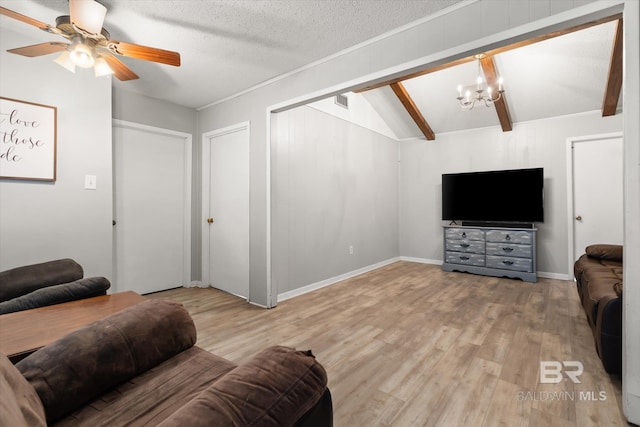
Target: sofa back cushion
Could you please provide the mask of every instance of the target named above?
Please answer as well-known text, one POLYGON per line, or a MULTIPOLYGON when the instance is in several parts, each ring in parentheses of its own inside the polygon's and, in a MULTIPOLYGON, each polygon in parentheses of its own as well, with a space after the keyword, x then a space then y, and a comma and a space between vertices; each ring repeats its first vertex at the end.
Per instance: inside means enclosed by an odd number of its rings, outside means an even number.
POLYGON ((31 427, 46 426, 46 421, 43 406, 35 390, 15 367, 11 363, 5 355, 0 353, 0 410, 1 424, 14 427, 31 427))
POLYGON ((44 347, 16 364, 18 369, 36 390, 44 406, 48 422, 54 421, 123 382, 155 366, 194 345, 196 340, 196 331, 192 319, 184 307, 178 303, 167 300, 149 300, 126 309, 76 331, 44 347))
POLYGON ((41 288, 59 284, 71 282, 82 278, 84 273, 82 267, 73 260, 68 258, 20 267, 0 272, 0 301, 6 301, 24 295, 41 288))
POLYGON ((623 262, 623 246, 619 245, 603 244, 595 244, 587 247, 585 251, 589 257, 598 259, 603 260, 607 260, 619 262, 623 262))

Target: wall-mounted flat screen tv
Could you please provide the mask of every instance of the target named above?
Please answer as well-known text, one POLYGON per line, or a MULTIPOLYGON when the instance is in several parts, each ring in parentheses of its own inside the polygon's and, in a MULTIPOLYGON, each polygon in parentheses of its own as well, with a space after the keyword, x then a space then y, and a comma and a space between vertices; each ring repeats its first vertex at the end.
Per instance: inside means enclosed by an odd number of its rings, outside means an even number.
POLYGON ((507 170, 448 174, 442 174, 442 220, 462 221, 531 223, 544 221, 544 177, 543 168, 507 170))

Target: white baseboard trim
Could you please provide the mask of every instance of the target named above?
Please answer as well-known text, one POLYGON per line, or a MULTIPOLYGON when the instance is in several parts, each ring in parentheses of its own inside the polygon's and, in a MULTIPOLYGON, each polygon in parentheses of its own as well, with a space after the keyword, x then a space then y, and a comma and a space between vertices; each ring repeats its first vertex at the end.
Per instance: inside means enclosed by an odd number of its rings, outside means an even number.
POLYGON ((545 278, 563 280, 573 280, 573 276, 572 275, 557 273, 546 272, 542 272, 538 271, 537 274, 538 277, 545 278))
POLYGON ((640 425, 640 396, 631 393, 627 391, 625 394, 623 390, 623 408, 624 414, 629 422, 640 425))
POLYGON ((435 260, 422 258, 412 257, 402 256, 398 258, 402 261, 413 262, 427 264, 438 265, 442 265, 444 261, 440 260, 435 260))
POLYGON ((246 301, 250 304, 264 309, 268 309, 270 308, 265 305, 261 304, 251 301, 246 301))
POLYGON ((183 284, 183 287, 188 288, 197 287, 201 288, 205 288, 210 287, 209 285, 205 285, 202 281, 190 281, 189 283, 185 284, 183 284))
MULTIPOLYGON (((399 256, 355 270, 330 278, 317 282, 289 291, 278 294, 277 302, 281 302, 334 284, 342 281, 371 271, 380 268, 398 261, 403 261, 420 263, 434 265, 442 265, 444 261, 431 259, 403 256, 399 256)), ((565 274, 545 272, 537 272, 538 277, 562 280, 572 280, 572 276, 565 274)), ((268 307, 249 301, 249 303, 263 308, 268 307)))
POLYGON ((385 266, 401 260, 400 257, 396 257, 374 264, 324 280, 289 291, 278 294, 277 301, 281 302, 312 291, 319 289, 368 272, 385 266))

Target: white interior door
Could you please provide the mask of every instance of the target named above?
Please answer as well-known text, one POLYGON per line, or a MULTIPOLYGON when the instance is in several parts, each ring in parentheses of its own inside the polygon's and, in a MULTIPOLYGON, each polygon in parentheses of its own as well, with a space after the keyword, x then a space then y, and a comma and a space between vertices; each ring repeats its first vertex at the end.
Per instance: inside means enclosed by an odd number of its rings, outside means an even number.
POLYGON ((573 257, 574 261, 582 254, 588 245, 601 243, 608 244, 623 244, 623 142, 621 136, 572 141, 573 178, 573 220, 574 252, 573 257))
POLYGON ((203 279, 211 286, 248 299, 249 293, 249 123, 239 125, 205 134, 203 145, 203 211, 204 215, 203 230, 203 279))
POLYGON ((191 135, 124 122, 116 121, 114 125, 114 268, 117 292, 132 290, 142 294, 178 287, 190 281, 190 272, 191 135))

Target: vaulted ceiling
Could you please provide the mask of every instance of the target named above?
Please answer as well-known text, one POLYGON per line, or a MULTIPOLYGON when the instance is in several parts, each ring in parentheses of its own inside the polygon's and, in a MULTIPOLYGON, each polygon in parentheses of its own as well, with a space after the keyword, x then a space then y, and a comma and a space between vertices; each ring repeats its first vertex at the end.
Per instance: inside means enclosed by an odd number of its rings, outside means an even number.
POLYGON ((504 47, 488 53, 480 62, 471 57, 433 69, 426 69, 418 76, 413 75, 383 83, 359 92, 380 114, 399 139, 420 137, 428 139, 435 139, 438 133, 500 125, 504 131, 511 131, 513 123, 598 110, 602 110, 602 116, 614 115, 621 107, 622 60, 621 37, 622 21, 614 16, 602 22, 577 30, 572 29, 516 45, 504 47), (504 79, 504 93, 501 100, 488 108, 481 103, 470 110, 463 109, 457 100, 457 85, 475 86, 480 67, 482 76, 488 82, 494 82, 494 95, 497 89, 496 74, 504 79))

